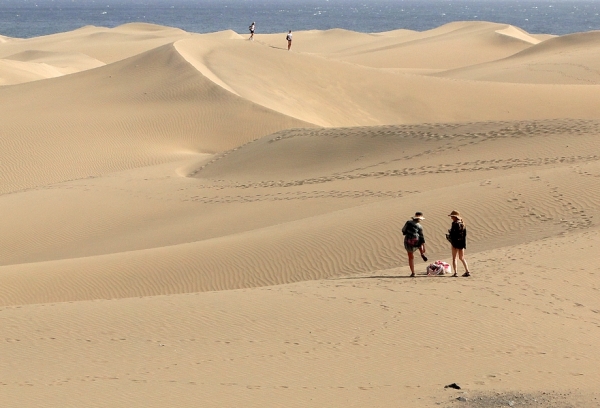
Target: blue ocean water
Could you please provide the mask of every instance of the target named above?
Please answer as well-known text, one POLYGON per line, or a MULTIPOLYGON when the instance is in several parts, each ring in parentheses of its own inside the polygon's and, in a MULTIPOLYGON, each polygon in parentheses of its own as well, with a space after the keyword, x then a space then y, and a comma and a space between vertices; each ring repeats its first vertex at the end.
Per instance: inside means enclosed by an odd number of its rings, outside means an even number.
POLYGON ((40 0, 0 0, 0 35, 22 38, 26 38, 73 30, 86 25, 112 27, 131 22, 145 22, 180 28, 190 32, 204 33, 231 29, 239 33, 246 33, 251 22, 256 21, 257 33, 277 33, 294 30, 342 28, 362 32, 379 32, 403 28, 422 31, 455 21, 490 21, 515 25, 531 33, 564 34, 600 29, 600 0, 319 0, 40 0))

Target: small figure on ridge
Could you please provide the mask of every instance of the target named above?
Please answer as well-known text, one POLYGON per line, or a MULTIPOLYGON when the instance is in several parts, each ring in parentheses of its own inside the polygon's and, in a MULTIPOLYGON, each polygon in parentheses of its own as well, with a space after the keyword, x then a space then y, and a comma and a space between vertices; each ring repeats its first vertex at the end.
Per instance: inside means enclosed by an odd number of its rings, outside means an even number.
POLYGON ((290 50, 292 43, 292 32, 290 29, 287 34, 286 39, 288 43, 288 51, 290 50))
POLYGON ((249 25, 250 36, 249 40, 253 40, 255 29, 255 22, 252 22, 250 26, 249 25))

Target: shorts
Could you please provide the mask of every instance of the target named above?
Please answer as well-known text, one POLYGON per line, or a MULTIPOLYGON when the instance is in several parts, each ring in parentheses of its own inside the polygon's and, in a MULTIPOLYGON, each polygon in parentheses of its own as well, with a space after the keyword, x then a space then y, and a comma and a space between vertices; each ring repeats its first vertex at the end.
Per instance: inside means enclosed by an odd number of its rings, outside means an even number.
POLYGON ((415 243, 412 239, 405 238, 404 241, 404 248, 405 248, 407 252, 415 252, 419 249, 421 245, 418 239, 417 239, 415 243), (413 246, 415 244, 418 246, 413 246))

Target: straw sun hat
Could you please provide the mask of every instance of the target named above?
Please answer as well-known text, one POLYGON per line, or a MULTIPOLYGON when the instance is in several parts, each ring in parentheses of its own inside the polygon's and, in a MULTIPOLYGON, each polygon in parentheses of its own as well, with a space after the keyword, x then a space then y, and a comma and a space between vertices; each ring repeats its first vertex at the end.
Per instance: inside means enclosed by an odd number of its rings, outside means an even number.
POLYGON ((426 218, 424 217, 422 212, 416 212, 414 216, 411 218, 414 220, 423 220, 426 218))
POLYGON ((459 212, 455 210, 453 210, 448 216, 457 218, 458 219, 462 219, 462 218, 459 212))

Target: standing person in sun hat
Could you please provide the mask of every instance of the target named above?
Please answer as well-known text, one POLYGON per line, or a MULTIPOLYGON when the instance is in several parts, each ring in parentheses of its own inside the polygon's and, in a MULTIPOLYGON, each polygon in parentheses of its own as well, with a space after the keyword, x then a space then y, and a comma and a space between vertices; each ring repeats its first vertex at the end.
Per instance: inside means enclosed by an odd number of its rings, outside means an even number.
POLYGON ((406 222, 402 230, 404 237, 404 246, 407 252, 409 265, 411 272, 411 277, 415 277, 414 262, 414 253, 418 249, 423 260, 427 262, 427 257, 424 255, 426 251, 425 246, 425 240, 422 226, 420 222, 425 219, 422 212, 416 212, 412 218, 406 222))
POLYGON ((451 228, 448 231, 447 239, 450 241, 452 248, 452 266, 454 273, 452 276, 457 277, 457 264, 458 266, 457 257, 461 261, 465 269, 465 273, 461 276, 466 277, 471 276, 469 270, 467 262, 463 255, 466 248, 467 229, 459 212, 454 209, 449 215, 452 220, 451 228))

